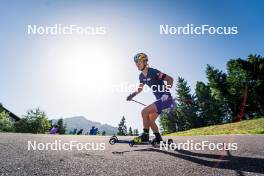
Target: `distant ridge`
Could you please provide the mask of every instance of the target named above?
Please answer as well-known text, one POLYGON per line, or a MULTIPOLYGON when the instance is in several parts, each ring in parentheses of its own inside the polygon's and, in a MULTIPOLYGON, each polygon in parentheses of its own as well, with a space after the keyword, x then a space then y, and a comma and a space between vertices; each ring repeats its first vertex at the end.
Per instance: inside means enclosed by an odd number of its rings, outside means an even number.
MULTIPOLYGON (((73 117, 63 118, 63 120, 67 127, 67 133, 68 133, 72 130, 76 128, 77 128, 77 130, 83 129, 83 134, 89 133, 89 132, 93 125, 94 126, 96 127, 94 128, 98 128, 100 132, 105 131, 106 133, 106 135, 111 135, 116 134, 118 130, 117 127, 114 127, 110 125, 106 124, 102 124, 98 122, 91 121, 87 119, 83 116, 77 116, 73 117)), ((58 119, 52 119, 52 122, 55 123, 56 123, 58 119)))

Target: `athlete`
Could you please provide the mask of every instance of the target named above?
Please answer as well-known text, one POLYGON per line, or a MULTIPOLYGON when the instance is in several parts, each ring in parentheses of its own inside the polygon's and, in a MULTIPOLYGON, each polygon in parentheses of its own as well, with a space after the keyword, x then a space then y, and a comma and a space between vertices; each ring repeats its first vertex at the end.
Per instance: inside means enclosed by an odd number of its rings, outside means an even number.
POLYGON ((134 61, 137 67, 141 72, 139 76, 139 80, 140 82, 138 87, 136 91, 131 94, 127 97, 127 101, 131 101, 134 97, 142 91, 145 84, 149 86, 152 90, 156 98, 155 102, 147 106, 143 109, 141 113, 143 120, 143 133, 139 136, 133 139, 136 143, 145 142, 149 142, 149 129, 151 128, 155 136, 155 138, 151 141, 158 143, 163 140, 159 132, 159 128, 155 122, 158 116, 161 114, 162 110, 172 107, 173 103, 172 97, 170 93, 170 89, 172 88, 173 82, 173 78, 168 75, 148 66, 148 56, 144 53, 139 53, 134 56, 134 61), (166 85, 165 83, 166 80, 166 85))

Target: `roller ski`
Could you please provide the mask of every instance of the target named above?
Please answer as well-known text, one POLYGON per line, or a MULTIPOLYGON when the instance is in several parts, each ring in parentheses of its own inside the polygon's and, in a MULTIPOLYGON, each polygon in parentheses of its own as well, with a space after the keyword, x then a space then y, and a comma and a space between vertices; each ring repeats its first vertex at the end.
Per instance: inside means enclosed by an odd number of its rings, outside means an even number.
POLYGON ((131 140, 129 144, 132 148, 134 145, 152 145, 150 139, 149 141, 149 137, 148 133, 142 133, 140 136, 136 137, 132 140, 131 140))
POLYGON ((110 144, 113 145, 117 143, 129 144, 130 147, 133 147, 135 145, 151 145, 151 141, 147 138, 141 138, 141 136, 136 137, 132 140, 119 140, 116 136, 112 136, 109 141, 110 144))
POLYGON ((141 136, 136 137, 132 140, 119 140, 116 136, 112 136, 109 141, 110 144, 113 145, 117 143, 123 144, 127 144, 131 147, 139 145, 149 145, 155 147, 159 147, 159 144, 162 143, 168 143, 169 145, 174 142, 173 141, 172 139, 169 139, 165 141, 160 141, 155 138, 151 140, 147 139, 148 140, 144 139, 142 140, 141 136))

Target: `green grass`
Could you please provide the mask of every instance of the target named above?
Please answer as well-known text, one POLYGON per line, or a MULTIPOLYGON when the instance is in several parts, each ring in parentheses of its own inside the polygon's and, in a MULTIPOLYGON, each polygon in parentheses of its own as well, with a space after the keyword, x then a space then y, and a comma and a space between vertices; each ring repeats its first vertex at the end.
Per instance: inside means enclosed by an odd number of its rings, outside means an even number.
POLYGON ((205 127, 197 128, 185 131, 168 134, 166 135, 173 136, 186 136, 205 135, 212 135, 231 134, 264 134, 264 117, 261 117, 261 118, 249 120, 245 120, 240 122, 234 123, 230 123, 221 125, 217 125, 205 127))

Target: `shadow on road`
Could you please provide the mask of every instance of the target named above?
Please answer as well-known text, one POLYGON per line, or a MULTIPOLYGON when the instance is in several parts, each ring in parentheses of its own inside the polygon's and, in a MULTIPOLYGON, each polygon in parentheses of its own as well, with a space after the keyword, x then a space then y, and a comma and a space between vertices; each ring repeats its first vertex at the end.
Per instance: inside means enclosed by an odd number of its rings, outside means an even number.
MULTIPOLYGON (((166 154, 175 157, 190 161, 195 163, 209 167, 216 168, 224 169, 228 169, 236 171, 238 175, 243 175, 243 171, 248 172, 259 173, 263 174, 264 173, 264 169, 263 165, 264 163, 264 159, 258 158, 254 158, 238 156, 232 156, 229 150, 226 155, 208 154, 192 152, 193 151, 181 150, 175 150, 175 152, 161 150, 153 148, 147 148, 145 149, 141 149, 131 150, 133 151, 152 152, 156 152, 166 154), (217 161, 213 161, 205 160, 207 159, 205 158, 212 159, 217 159, 217 161)), ((121 152, 113 152, 113 154, 119 154, 121 155, 127 152, 132 152, 130 151, 125 151, 121 152)))

